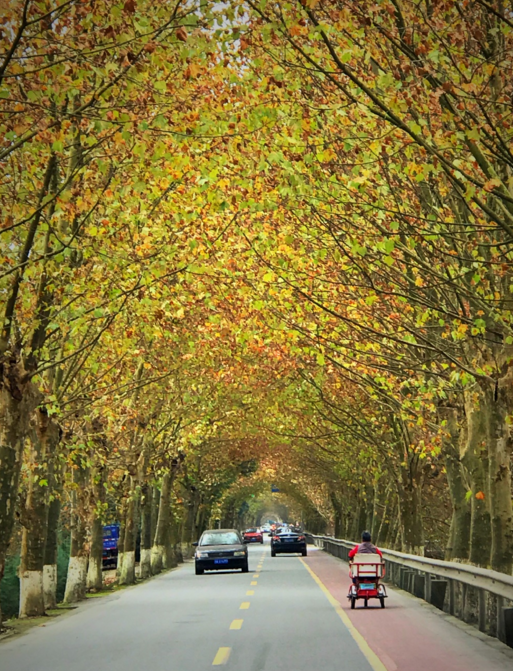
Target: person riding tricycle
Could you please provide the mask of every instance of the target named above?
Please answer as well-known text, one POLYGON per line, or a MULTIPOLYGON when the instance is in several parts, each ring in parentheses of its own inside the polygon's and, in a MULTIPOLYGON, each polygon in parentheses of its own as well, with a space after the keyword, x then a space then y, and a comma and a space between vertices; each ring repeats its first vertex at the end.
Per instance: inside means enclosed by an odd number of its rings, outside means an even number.
POLYGON ((378 598, 383 609, 385 606, 386 591, 384 586, 380 584, 380 579, 384 577, 385 573, 385 566, 381 551, 371 543, 371 536, 368 531, 364 531, 362 535, 362 542, 349 552, 349 561, 350 575, 353 584, 350 587, 348 595, 351 605, 351 609, 355 609, 356 599, 364 599, 364 604, 367 608, 369 598, 378 598))

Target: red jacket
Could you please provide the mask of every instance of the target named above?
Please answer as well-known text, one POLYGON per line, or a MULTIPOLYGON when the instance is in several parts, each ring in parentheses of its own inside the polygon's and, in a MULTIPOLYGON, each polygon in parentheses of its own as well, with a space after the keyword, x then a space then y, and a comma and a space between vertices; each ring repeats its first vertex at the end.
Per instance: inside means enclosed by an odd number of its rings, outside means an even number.
POLYGON ((383 556, 381 551, 376 547, 370 543, 361 543, 353 548, 349 553, 349 559, 351 559, 357 554, 359 550, 363 550, 363 554, 372 554, 376 553, 382 558, 383 556))

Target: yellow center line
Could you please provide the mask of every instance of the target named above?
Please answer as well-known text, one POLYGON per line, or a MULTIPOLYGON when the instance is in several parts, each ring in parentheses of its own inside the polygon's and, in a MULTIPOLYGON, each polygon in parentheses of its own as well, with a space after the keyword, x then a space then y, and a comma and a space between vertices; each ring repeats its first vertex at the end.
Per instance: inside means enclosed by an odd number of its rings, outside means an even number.
POLYGON ((233 620, 230 626, 230 630, 240 630, 242 626, 243 622, 243 619, 237 619, 233 620))
POLYGON ((256 580, 255 581, 251 581, 251 586, 256 586, 258 584, 256 580))
POLYGON ((255 574, 254 573, 253 578, 259 578, 259 574, 257 574, 259 573, 255 574))
POLYGON ((240 609, 249 609, 250 605, 250 602, 242 602, 240 606, 240 609))
POLYGON ((248 590, 246 593, 247 596, 253 596, 255 592, 253 591, 255 590, 248 590))
POLYGON ((328 589, 310 567, 306 563, 302 558, 300 561, 305 567, 327 598, 331 605, 332 605, 354 640, 374 671, 387 671, 386 667, 383 663, 371 648, 361 633, 357 629, 349 617, 342 608, 340 604, 332 595, 328 589))
POLYGON ((224 665, 228 660, 231 652, 231 648, 227 647, 220 647, 217 652, 212 664, 213 666, 224 665))

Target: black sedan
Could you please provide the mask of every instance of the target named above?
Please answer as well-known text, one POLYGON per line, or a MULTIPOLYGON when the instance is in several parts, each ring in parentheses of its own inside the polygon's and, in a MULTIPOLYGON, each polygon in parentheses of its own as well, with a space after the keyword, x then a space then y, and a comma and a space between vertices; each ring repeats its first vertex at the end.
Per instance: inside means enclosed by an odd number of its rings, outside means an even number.
POLYGON ((240 534, 237 530, 230 529, 206 530, 198 542, 193 544, 197 548, 195 554, 195 571, 196 575, 201 575, 206 570, 241 569, 243 573, 247 573, 249 569, 248 564, 248 550, 240 534))
POLYGON ((271 556, 274 557, 279 553, 300 553, 304 556, 307 556, 307 546, 306 539, 303 533, 294 531, 290 529, 284 529, 279 533, 274 534, 271 539, 271 556))

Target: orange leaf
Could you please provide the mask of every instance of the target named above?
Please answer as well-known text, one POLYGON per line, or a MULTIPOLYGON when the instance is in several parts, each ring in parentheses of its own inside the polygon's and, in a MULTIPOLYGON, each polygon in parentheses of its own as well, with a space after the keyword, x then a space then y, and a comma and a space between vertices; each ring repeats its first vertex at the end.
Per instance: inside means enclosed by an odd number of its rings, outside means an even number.
POLYGON ((478 500, 484 500, 485 498, 485 494, 481 491, 480 491, 476 493, 475 498, 478 500))
POLYGON ((182 27, 181 27, 176 30, 176 36, 180 41, 185 42, 187 41, 187 34, 186 30, 182 27))

